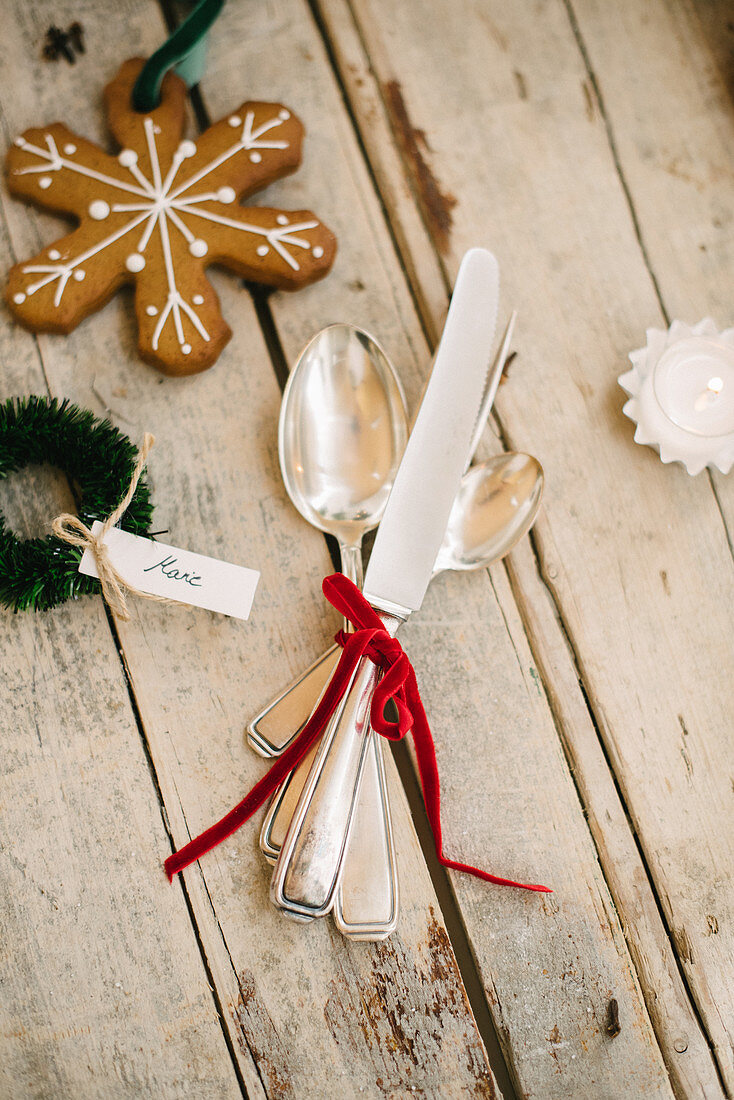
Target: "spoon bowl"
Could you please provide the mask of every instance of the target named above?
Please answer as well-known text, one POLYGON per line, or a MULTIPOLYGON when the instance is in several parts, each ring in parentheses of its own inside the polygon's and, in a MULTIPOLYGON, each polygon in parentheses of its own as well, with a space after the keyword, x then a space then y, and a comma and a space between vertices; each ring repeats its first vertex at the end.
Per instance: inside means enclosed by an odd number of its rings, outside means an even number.
POLYGON ((468 571, 486 567, 504 557, 529 530, 537 515, 544 487, 543 467, 533 456, 520 453, 505 453, 470 468, 464 476, 450 515, 446 533, 434 566, 434 575, 447 570, 468 571))
POLYGON ((310 341, 293 367, 284 392, 279 423, 279 451, 282 474, 287 493, 300 514, 315 527, 336 537, 343 546, 358 546, 364 534, 379 524, 407 441, 407 418, 402 390, 391 365, 380 345, 366 332, 349 324, 328 325, 310 341))

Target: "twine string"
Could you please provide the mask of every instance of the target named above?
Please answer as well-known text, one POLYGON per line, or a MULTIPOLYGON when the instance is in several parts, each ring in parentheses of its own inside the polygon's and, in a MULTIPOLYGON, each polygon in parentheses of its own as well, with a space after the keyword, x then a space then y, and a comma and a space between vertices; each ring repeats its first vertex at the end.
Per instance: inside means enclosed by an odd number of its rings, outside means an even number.
POLYGON ((52 525, 53 534, 63 542, 92 552, 95 559, 103 596, 113 612, 123 621, 129 621, 130 617, 124 590, 134 595, 157 602, 170 602, 163 597, 142 591, 123 579, 113 563, 104 540, 109 532, 121 519, 132 500, 145 465, 147 457, 155 442, 154 435, 145 433, 129 485, 121 501, 103 523, 98 533, 94 533, 76 514, 64 513, 55 518, 52 525))

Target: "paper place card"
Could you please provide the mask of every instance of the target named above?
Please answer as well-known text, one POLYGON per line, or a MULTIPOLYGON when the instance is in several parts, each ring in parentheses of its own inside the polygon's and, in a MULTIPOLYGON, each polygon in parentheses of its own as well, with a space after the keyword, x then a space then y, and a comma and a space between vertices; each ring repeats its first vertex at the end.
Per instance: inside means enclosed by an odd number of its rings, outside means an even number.
MULTIPOLYGON (((125 583, 142 591, 245 620, 249 616, 260 575, 258 571, 201 555, 127 532, 113 526, 104 539, 111 562, 125 583)), ((81 573, 98 578, 97 564, 93 551, 86 549, 78 566, 81 573)), ((93 534, 98 535, 104 525, 96 520, 92 527, 93 534)))

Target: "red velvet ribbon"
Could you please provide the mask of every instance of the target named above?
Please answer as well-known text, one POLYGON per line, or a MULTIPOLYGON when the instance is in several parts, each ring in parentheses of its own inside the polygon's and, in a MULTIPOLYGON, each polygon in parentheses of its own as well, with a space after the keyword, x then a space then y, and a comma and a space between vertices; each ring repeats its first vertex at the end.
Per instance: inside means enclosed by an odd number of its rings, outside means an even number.
POLYGON ((421 699, 413 668, 399 642, 388 634, 378 616, 357 587, 341 573, 324 578, 323 589, 326 599, 355 626, 355 633, 338 632, 336 639, 343 650, 337 667, 323 696, 303 730, 241 802, 220 820, 167 859, 165 865, 169 880, 233 833, 253 815, 304 757, 321 734, 349 685, 353 672, 364 655, 373 661, 384 673, 374 692, 371 708, 371 722, 373 730, 390 740, 401 740, 409 731, 413 739, 427 814, 433 833, 437 857, 444 867, 469 874, 488 882, 540 892, 552 892, 543 885, 525 884, 498 877, 476 867, 449 859, 443 853, 440 807, 440 784, 433 739, 421 699), (392 698, 399 714, 397 724, 384 718, 385 705, 392 698))

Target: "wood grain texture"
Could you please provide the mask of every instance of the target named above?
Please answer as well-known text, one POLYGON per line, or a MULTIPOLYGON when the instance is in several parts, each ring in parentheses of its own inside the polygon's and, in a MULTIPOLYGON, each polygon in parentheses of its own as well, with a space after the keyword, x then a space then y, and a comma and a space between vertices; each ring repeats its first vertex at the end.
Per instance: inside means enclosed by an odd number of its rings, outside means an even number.
MULTIPOLYGON (((534 35, 552 31, 537 71, 549 84, 541 94, 507 55, 477 94, 477 72, 518 34, 482 9, 464 70, 479 118, 493 117, 492 141, 474 131, 456 159, 448 136, 465 88, 452 68, 424 98, 423 80, 452 55, 453 8, 437 45, 411 5, 399 15, 386 8, 380 36, 350 22, 342 9, 341 66, 354 68, 349 94, 372 119, 381 156, 371 167, 384 195, 397 151, 409 167, 388 198, 389 227, 308 7, 297 0, 258 7, 228 5, 213 37, 203 101, 215 119, 244 96, 284 100, 305 119, 307 139, 302 172, 269 189, 262 202, 315 209, 341 237, 335 272, 321 285, 270 300, 287 358, 322 324, 340 317, 372 328, 396 361, 412 400, 419 391, 429 358, 423 331, 438 332, 445 303, 440 291, 479 224, 500 255, 510 300, 535 319, 499 401, 509 437, 546 457, 553 493, 540 544, 545 564, 560 530, 569 575, 553 597, 571 610, 572 643, 588 646, 594 704, 604 697, 598 633, 588 625, 609 560, 587 541, 600 517, 582 491, 581 520, 573 510, 592 433, 584 424, 573 447, 557 445, 568 404, 603 437, 609 399, 582 392, 587 366, 602 374, 614 346, 589 316, 609 288, 599 273, 611 254, 628 333, 639 310, 656 306, 634 250, 599 122, 578 121, 569 75, 559 92, 548 80, 552 48, 577 72, 575 45, 557 7, 541 13, 534 35), (563 195, 563 158, 586 143, 590 125, 593 157, 571 197, 563 195), (595 216, 601 203, 605 247, 586 272, 576 258, 597 237, 588 219, 574 237, 571 209, 595 216), (439 264, 428 238, 408 256, 409 287, 398 256, 427 224, 443 258, 439 264), (532 392, 539 365, 552 377, 558 399, 532 392), (538 145, 542 172, 522 178, 528 147, 538 145), (373 52, 385 85, 381 95, 367 81, 373 52), (566 306, 570 281, 584 308, 581 318, 566 306), (542 278, 543 300, 527 284, 527 264, 542 278), (540 216, 512 253, 527 212, 540 216), (503 188, 492 177, 503 164, 503 188)), ((567 709, 549 707, 504 570, 486 576, 439 580, 406 636, 434 721, 445 788, 447 848, 502 872, 550 879, 557 893, 545 900, 457 879, 454 884, 517 1085, 525 1096, 669 1097, 670 1088, 621 930, 561 747, 556 722, 583 725, 570 694, 567 709), (620 1033, 607 1032, 610 1000, 619 1002, 620 1033), (446 698, 448 670, 460 688, 460 707, 446 698)), ((44 338, 37 344, 52 389, 112 415, 133 437, 152 429, 159 439, 149 466, 158 515, 170 541, 264 570, 252 620, 246 624, 183 608, 140 607, 120 636, 151 759, 175 840, 180 844, 227 809, 263 771, 242 740, 243 720, 314 656, 336 624, 318 595, 318 579, 331 568, 321 539, 289 507, 278 475, 274 436, 279 394, 252 306, 232 278, 213 276, 236 335, 214 371, 188 381, 163 381, 135 358, 131 303, 122 297, 66 341, 44 338)), ((287 923, 270 908, 253 825, 185 874, 192 911, 241 1079, 252 1096, 492 1096, 496 1091, 396 777, 390 769, 404 900, 399 934, 383 945, 349 945, 325 922, 306 928, 287 923)), ((213 1059, 212 1096, 239 1088, 208 994, 180 889, 154 877, 168 846, 160 824, 145 831, 148 845, 132 880, 123 865, 94 917, 114 908, 111 930, 89 929, 97 948, 129 949, 138 968, 163 935, 180 936, 171 1000, 180 1013, 195 992, 200 1062, 191 1063, 192 1032, 182 1025, 166 1056, 168 1094, 191 1093, 213 1059), (145 909, 136 926, 118 931, 126 908, 111 901, 113 889, 145 909)), ((82 95, 77 69, 52 71, 37 59, 36 42, 51 19, 44 4, 17 8, 0 48, 31 85, 34 98, 4 97, 7 136, 68 104, 80 133, 104 136, 95 96, 124 53, 150 52, 161 36, 159 16, 148 2, 127 0, 114 40, 93 7, 80 14, 89 28, 99 28, 82 95)), ((158 1090, 149 1065, 156 1016, 174 1012, 159 985, 163 967, 144 977, 149 1024, 118 1094, 158 1090)), ((124 793, 137 783, 128 836, 158 810, 138 737, 138 756, 104 761, 124 793)), ((527 604, 538 580, 514 585, 553 694, 572 690, 550 659, 563 639, 527 604)), ((691 1012, 665 943, 650 976, 638 960, 645 945, 663 939, 657 925, 638 939, 635 960, 643 978, 671 997, 674 1024, 691 1012)), ((8 252, 21 257, 54 236, 57 222, 8 206, 8 252)), ((66 1067, 99 1037, 49 1035, 36 1026, 23 1040, 24 1057, 41 1065, 48 1050, 66 1067)), ((719 1096, 701 1033, 692 1032, 693 1069, 671 1074, 680 1095, 719 1096)), ((626 422, 620 423, 613 448, 604 440, 596 492, 608 493, 626 422)), ((101 685, 121 677, 98 603, 101 685)), ((126 1051, 138 1038, 139 1018, 127 1015, 110 1026, 126 1051)), ((105 867, 114 842, 105 823, 89 865, 105 867)), ((54 944, 54 972, 66 974, 76 956, 65 943, 54 944)), ((38 619, 41 642, 58 662, 57 629, 38 619)), ((85 970, 73 992, 108 1005, 85 970)), ((85 634, 62 666, 71 682, 80 675, 75 650, 89 645, 85 634)), ((97 1095, 78 1069, 69 1086, 74 1095, 97 1095)), ((61 697, 82 716, 88 704, 69 685, 61 697)), ((24 389, 31 374, 11 358, 10 381, 24 389)), ((650 920, 650 892, 644 881, 632 898, 650 920)), ((44 1004, 19 978, 15 984, 20 1004, 44 1004)), ((52 15, 62 25, 81 13, 69 2, 52 15)), ((630 504, 619 530, 630 532, 641 514, 630 504)), ((72 745, 66 763, 73 776, 84 746, 72 745)), ((26 651, 15 654, 21 680, 32 666, 26 651)), ((681 566, 691 567, 692 537, 682 549, 681 566)), ((31 338, 10 330, 11 351, 31 338)), ((664 511, 653 492, 653 528, 664 511)), ((657 1022, 664 1049, 673 1031, 657 1022)), ((96 800, 106 784, 94 773, 96 800)))
POLYGON ((710 1046, 681 975, 674 950, 659 911, 655 894, 602 748, 581 686, 572 650, 558 638, 559 626, 555 605, 540 574, 529 544, 522 544, 513 553, 509 568, 512 586, 521 605, 523 620, 543 680, 548 687, 549 699, 576 784, 585 807, 605 877, 608 882, 676 1095, 682 1097, 723 1098, 724 1094, 710 1046))
MULTIPOLYGON (((117 651, 100 598, 87 597, 44 614, 0 614, 0 711, 3 730, 3 761, 0 770, 0 930, 3 946, 0 968, 0 1094, 6 1096, 117 1098, 140 1096, 221 1098, 241 1096, 183 894, 170 888, 155 867, 170 844, 117 651)), ((52 515, 70 504, 68 484, 58 475, 49 490, 42 471, 30 469, 0 485, 0 506, 22 537, 47 533, 52 515)), ((10 323, 6 312, 0 319, 0 395, 47 392, 43 356, 36 340, 10 323)), ((14 88, 27 78, 36 54, 38 27, 25 5, 18 5, 4 27, 0 108, 6 126, 20 100, 14 88)), ((43 232, 33 217, 4 197, 0 247, 5 267, 43 232)), ((66 91, 69 113, 88 110, 76 101, 81 89, 70 80, 66 91)), ((130 39, 145 30, 145 19, 129 23, 130 39)))
MULTIPOLYGON (((645 253, 668 317, 694 321, 710 314, 724 328, 734 321, 728 285, 734 259, 734 247, 728 228, 734 218, 734 192, 732 188, 734 121, 729 70, 724 51, 732 32, 722 5, 683 3, 655 4, 642 20, 634 4, 622 5, 613 24, 604 5, 585 2, 572 7, 576 30, 600 92, 602 109, 614 140, 620 171, 627 185, 645 253), (623 57, 628 77, 620 75, 623 57)), ((729 1088, 734 1088, 734 893, 732 886, 734 818, 731 777, 734 772, 731 732, 734 704, 730 684, 734 661, 727 636, 734 599, 731 548, 734 531, 734 486, 731 478, 715 472, 696 478, 696 495, 709 498, 711 480, 717 514, 709 534, 724 554, 711 554, 726 582, 718 615, 710 618, 704 571, 687 578, 687 612, 698 622, 695 630, 678 637, 671 649, 677 663, 691 666, 693 652, 703 646, 717 672, 698 681, 698 691, 685 698, 686 682, 678 694, 679 752, 686 770, 685 777, 683 838, 695 835, 697 813, 706 825, 682 864, 672 859, 674 828, 662 855, 670 878, 661 892, 661 900, 681 962, 729 1088)), ((679 578, 664 571, 677 614, 685 613, 679 578)), ((708 544, 709 529, 696 534, 708 544)), ((676 817, 671 803, 664 820, 676 817)))
MULTIPOLYGON (((483 964, 485 983, 520 1089, 542 1095, 586 1095, 592 1086, 611 1095, 669 1095, 669 1086, 582 814, 559 749, 555 727, 532 673, 518 675, 517 643, 486 580, 463 577, 437 581, 420 615, 407 626, 405 640, 435 712, 430 711, 440 743, 447 821, 461 821, 450 850, 472 857, 496 870, 568 886, 569 900, 545 911, 535 897, 477 886, 475 905, 485 929, 483 964), (611 996, 620 1000, 626 1029, 612 1043, 601 1025, 611 996), (524 787, 513 758, 515 741, 522 740, 540 778, 524 787), (448 714, 446 679, 458 663, 463 703, 457 712, 448 714), (502 749, 493 760, 485 757, 486 729, 497 729, 502 749), (458 655, 475 622, 481 623, 481 642, 458 655), (563 839, 556 845, 543 842, 552 826, 563 839), (569 980, 570 957, 584 960, 569 980), (547 803, 534 797, 537 786, 550 792, 547 803), (488 687, 500 677, 506 698, 488 687), (543 970, 544 991, 540 994, 536 978, 543 970), (570 1058, 578 1050, 586 1050, 586 1057, 570 1058), (523 954, 516 949, 521 935, 523 954)), ((214 42, 202 94, 214 118, 222 112, 237 69, 244 64, 252 82, 262 66, 268 83, 255 84, 255 95, 269 94, 273 79, 283 101, 291 103, 307 122, 303 183, 309 198, 336 229, 340 246, 334 273, 322 286, 297 297, 273 296, 272 309, 290 361, 307 337, 335 314, 323 309, 338 298, 342 317, 372 329, 391 353, 412 400, 421 387, 428 358, 419 333, 407 345, 401 332, 415 333, 416 320, 392 252, 372 212, 358 219, 346 184, 362 176, 351 139, 345 144, 348 172, 337 171, 344 122, 337 99, 322 76, 305 79, 303 72, 273 71, 272 57, 263 62, 256 42, 234 55, 214 42), (364 290, 344 276, 358 270, 364 290), (382 278, 394 290, 375 294, 382 278), (326 179, 319 170, 326 157, 331 169, 326 179)), ((321 68, 319 48, 293 4, 287 29, 312 70, 321 68)), ((240 18, 233 8, 222 16, 226 20, 240 18)), ((238 38, 234 29, 219 42, 238 38)))
MULTIPOLYGON (((452 211, 450 246, 433 233, 453 272, 466 245, 491 239, 522 317, 522 346, 497 403, 507 440, 538 451, 549 473, 548 501, 537 533, 546 580, 561 613, 608 752, 650 869, 676 951, 725 1073, 730 1077, 731 947, 721 935, 721 913, 729 914, 731 844, 730 693, 708 690, 710 666, 730 668, 730 652, 722 651, 732 599, 731 556, 717 501, 704 477, 693 483, 679 469, 662 468, 655 456, 633 446, 614 384, 628 350, 642 342, 646 325, 662 323, 655 290, 636 233, 647 247, 646 220, 632 221, 607 131, 569 14, 561 5, 545 5, 528 21, 517 8, 453 6, 450 20, 442 3, 434 5, 434 18, 410 4, 396 12, 377 1, 353 5, 369 56, 386 59, 376 73, 384 89, 399 81, 403 110, 430 150, 432 170, 444 192, 462 197, 452 211)), ((653 17, 628 4, 621 19, 601 5, 574 6, 580 28, 594 27, 598 66, 603 63, 627 112, 620 127, 622 146, 635 145, 635 119, 642 118, 637 179, 626 178, 634 203, 641 178, 647 181, 647 216, 659 226, 656 279, 675 278, 682 296, 689 281, 682 255, 671 255, 672 243, 695 233, 686 205, 666 206, 669 185, 649 162, 653 130, 662 152, 681 115, 700 120, 703 80, 715 127, 731 127, 731 114, 717 114, 722 84, 704 75, 712 68, 681 60, 681 43, 701 42, 689 6, 657 6, 653 17)), ((701 201, 728 208, 730 196, 708 190, 710 176, 697 182, 701 201)), ((722 142, 709 133, 708 149, 722 150, 722 142)), ((714 266, 723 271, 726 242, 714 266)))
MULTIPOLYGON (((215 369, 197 379, 165 382, 136 359, 129 302, 121 297, 66 341, 43 340, 40 344, 52 388, 88 405, 108 405, 115 419, 136 437, 149 428, 158 439, 148 467, 158 522, 172 542, 260 568, 263 574, 252 619, 246 624, 182 607, 137 606, 134 621, 119 629, 125 660, 172 831, 178 845, 213 821, 263 773, 263 763, 244 745, 243 723, 259 704, 318 652, 337 620, 324 612, 318 581, 331 568, 322 537, 307 528, 287 503, 277 467, 275 432, 280 394, 249 298, 232 278, 214 276, 225 312, 237 322, 236 334, 215 369)), ((400 1096, 414 1088, 431 1097, 497 1094, 495 1083, 469 1007, 402 794, 395 789, 396 822, 402 836, 401 867, 408 890, 401 933, 386 946, 347 945, 326 921, 310 929, 288 923, 273 910, 267 897, 268 873, 257 848, 257 826, 249 826, 187 876, 191 905, 243 1081, 251 1095, 318 1097, 328 1094, 400 1096)), ((150 52, 159 31, 152 27, 145 43, 125 43, 124 32, 97 55, 93 83, 99 89, 123 50, 150 52)), ((379 209, 362 173, 348 199, 354 211, 379 222, 379 209)), ((181 886, 167 887, 160 865, 168 850, 163 843, 144 863, 147 876, 180 903, 181 886)), ((58 109, 59 87, 41 82, 33 114, 58 109)), ((92 102, 77 125, 91 135, 103 131, 92 102)), ((301 206, 297 183, 286 204, 301 206)), ((236 84, 242 94, 254 94, 239 74, 236 84)), ((34 224, 35 215, 22 210, 23 224, 34 224)), ((27 122, 15 111, 13 129, 27 122)), ((54 18, 72 19, 71 7, 54 18)))

